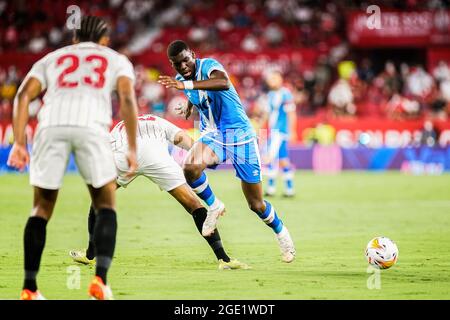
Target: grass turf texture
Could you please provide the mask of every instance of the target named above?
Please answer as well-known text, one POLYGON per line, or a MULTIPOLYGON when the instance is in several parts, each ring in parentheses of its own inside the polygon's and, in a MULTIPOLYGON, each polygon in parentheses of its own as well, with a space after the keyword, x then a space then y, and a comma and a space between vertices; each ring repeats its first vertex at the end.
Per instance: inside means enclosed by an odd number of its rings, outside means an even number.
MULTIPOLYGON (((214 255, 198 233, 190 216, 184 212, 181 206, 145 178, 139 178, 125 190, 119 190, 117 198, 119 227, 115 257, 109 278, 116 299, 450 299, 450 176, 430 177, 415 177, 394 173, 348 173, 331 176, 300 172, 296 174, 297 195, 295 199, 274 198, 270 200, 291 232, 297 247, 297 259, 291 264, 282 263, 274 234, 247 207, 240 189, 240 184, 231 172, 209 172, 210 182, 216 193, 227 205, 227 214, 220 219, 219 228, 226 249, 230 255, 250 264, 253 270, 218 271, 214 255), (395 240, 399 248, 399 262, 389 270, 381 271, 381 289, 367 289, 367 281, 372 274, 367 273, 364 249, 369 240, 380 234, 395 240)), ((73 271, 67 268, 75 265, 68 256, 68 249, 85 247, 87 243, 88 192, 79 177, 68 175, 65 179, 52 219, 47 229, 47 240, 38 281, 41 292, 49 299, 86 299, 88 284, 94 272, 94 267, 80 266, 80 289, 68 290, 67 284, 73 271)), ((31 207, 32 191, 26 175, 1 175, 0 180, 0 299, 16 299, 19 295, 22 283, 23 248, 22 239, 24 226, 31 207)))

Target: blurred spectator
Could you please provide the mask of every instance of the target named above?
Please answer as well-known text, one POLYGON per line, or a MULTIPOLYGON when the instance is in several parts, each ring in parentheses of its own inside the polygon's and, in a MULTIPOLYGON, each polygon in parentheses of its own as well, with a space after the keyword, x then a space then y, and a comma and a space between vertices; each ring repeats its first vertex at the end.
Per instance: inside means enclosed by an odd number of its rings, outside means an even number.
POLYGON ((407 87, 408 93, 414 97, 418 98, 422 100, 426 98, 431 92, 434 84, 433 79, 430 74, 425 71, 422 66, 419 65, 411 69, 411 71, 407 77, 406 82, 407 80, 407 87))
POLYGON ((229 31, 233 29, 233 24, 227 19, 223 17, 221 17, 217 19, 215 24, 218 30, 224 32, 229 31))
POLYGON ((433 70, 433 75, 435 79, 439 82, 447 80, 450 80, 450 70, 446 62, 441 60, 438 64, 433 70))
POLYGON ((17 47, 19 38, 18 35, 17 29, 12 25, 11 25, 6 29, 5 36, 5 40, 4 40, 6 47, 10 49, 14 49, 17 47))
POLYGON ((340 116, 355 115, 356 111, 356 107, 353 102, 354 98, 352 90, 348 81, 344 79, 339 79, 332 87, 330 91, 328 96, 328 100, 332 107, 333 111, 336 116, 340 116))
POLYGON ((53 48, 57 48, 62 40, 63 35, 59 28, 54 27, 50 30, 49 37, 49 42, 52 47, 53 48))
POLYGON ((208 38, 208 29, 202 26, 198 25, 194 25, 189 30, 187 35, 189 40, 193 45, 198 46, 208 38))
POLYGON ((241 47, 244 51, 249 52, 256 52, 260 50, 260 45, 258 39, 252 34, 247 34, 243 40, 242 39, 241 47))
POLYGON ((145 15, 152 9, 155 2, 151 1, 128 0, 127 0, 124 5, 125 13, 128 18, 132 21, 135 21, 140 19, 145 15))
POLYGON ((6 119, 11 120, 12 112, 11 108, 12 108, 10 101, 7 99, 5 98, 0 100, 0 120, 2 119, 6 119))
POLYGON ((242 28, 249 27, 251 24, 251 20, 249 16, 243 11, 238 7, 238 5, 233 3, 227 7, 228 14, 232 17, 232 22, 234 26, 238 28, 242 28))
POLYGON ((398 120, 403 119, 408 119, 415 118, 419 115, 420 109, 420 105, 418 101, 412 100, 405 97, 400 94, 394 94, 391 99, 387 102, 386 107, 386 114, 392 119, 398 120))
POLYGON ((386 99, 390 99, 393 95, 401 92, 402 87, 402 83, 401 76, 397 72, 395 65, 392 61, 387 61, 385 65, 385 69, 379 76, 382 82, 383 93, 386 99))
POLYGON ((431 105, 431 116, 436 119, 447 120, 448 107, 450 104, 450 70, 446 62, 440 61, 433 71, 433 75, 437 82, 437 90, 435 99, 431 105))
POLYGON ((274 47, 279 45, 283 40, 284 34, 283 35, 283 30, 275 23, 272 23, 268 24, 264 31, 264 37, 269 46, 274 47))
POLYGON ((433 122, 432 122, 428 120, 424 122, 424 124, 423 128, 421 132, 421 145, 425 145, 429 147, 432 147, 436 145, 437 141, 437 133, 435 129, 434 130, 433 122))
POLYGON ((296 20, 301 23, 304 24, 308 23, 312 20, 313 14, 313 9, 309 7, 305 6, 301 6, 295 1, 291 1, 290 3, 291 5, 291 9, 293 10, 293 14, 296 20), (294 7, 293 9, 292 7, 293 5, 294 7))
POLYGON ((327 145, 331 145, 334 143, 336 134, 336 129, 332 126, 326 123, 319 122, 315 128, 311 128, 303 131, 303 135, 302 139, 305 144, 309 145, 314 144, 327 145))
POLYGON ((374 70, 373 69, 371 60, 368 58, 364 58, 361 63, 358 69, 358 78, 367 83, 371 82, 375 76, 374 70))
POLYGON ((266 15, 270 18, 272 19, 278 17, 281 13, 285 4, 284 1, 278 0, 269 0, 265 2, 266 11, 266 15))
POLYGON ((43 35, 38 32, 35 32, 34 37, 30 40, 29 44, 29 48, 30 52, 35 53, 39 53, 43 51, 46 47, 47 43, 46 39, 43 35))

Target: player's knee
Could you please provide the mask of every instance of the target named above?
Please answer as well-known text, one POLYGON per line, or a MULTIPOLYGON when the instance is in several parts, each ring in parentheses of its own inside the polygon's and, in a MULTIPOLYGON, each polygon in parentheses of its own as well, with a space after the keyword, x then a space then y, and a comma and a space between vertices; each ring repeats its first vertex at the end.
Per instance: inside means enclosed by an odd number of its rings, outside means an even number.
POLYGON ((54 204, 49 202, 43 201, 39 201, 33 208, 31 216, 32 215, 33 216, 42 218, 46 220, 49 220, 53 212, 54 204))
POLYGON ((264 212, 265 208, 265 204, 264 201, 256 200, 252 200, 248 202, 249 206, 249 207, 253 212, 260 213, 264 212))
POLYGON ((57 196, 57 192, 53 190, 39 189, 35 189, 34 202, 33 210, 31 215, 43 218, 49 220, 53 212, 57 196))
POLYGON ((201 176, 202 169, 201 166, 193 164, 186 164, 186 162, 183 166, 183 171, 186 178, 189 182, 195 181, 197 179, 201 176))

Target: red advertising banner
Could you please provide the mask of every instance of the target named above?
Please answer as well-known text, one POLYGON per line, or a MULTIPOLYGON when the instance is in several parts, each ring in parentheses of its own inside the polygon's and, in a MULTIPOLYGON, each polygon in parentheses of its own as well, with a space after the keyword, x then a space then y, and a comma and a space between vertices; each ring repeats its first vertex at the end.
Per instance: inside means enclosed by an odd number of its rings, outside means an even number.
MULTIPOLYGON (((424 125, 424 120, 414 120, 402 121, 377 118, 347 119, 328 119, 328 120, 318 117, 302 118, 298 120, 297 132, 299 139, 305 139, 310 131, 316 129, 321 125, 329 126, 332 130, 333 139, 340 147, 352 147, 356 146, 363 140, 368 147, 378 148, 386 146, 396 148, 405 147, 414 143, 422 130, 424 125)), ((438 143, 442 146, 446 146, 450 145, 450 121, 433 121, 434 127, 438 134, 438 143)))
MULTIPOLYGON (((325 120, 319 117, 312 117, 308 118, 299 118, 297 128, 298 143, 308 143, 308 133, 316 129, 321 125, 327 125, 332 132, 331 137, 332 141, 337 143, 340 147, 355 147, 360 143, 363 137, 368 147, 378 148, 384 146, 397 148, 404 147, 411 145, 423 128, 423 120, 400 121, 383 119, 369 118, 349 120, 335 119, 325 120)), ((434 127, 438 134, 438 144, 444 147, 450 145, 450 121, 434 121, 434 127)), ((10 122, 0 122, 0 146, 5 145, 9 145, 13 140, 12 126, 10 122)), ((193 121, 180 118, 171 118, 170 121, 181 128, 186 129, 191 129, 193 125, 193 121)), ((36 127, 36 121, 30 121, 26 128, 28 141, 32 141, 36 127)))
POLYGON ((347 36, 352 45, 360 47, 406 47, 410 46, 419 47, 425 47, 431 45, 446 45, 450 44, 450 11, 443 10, 437 11, 411 11, 407 12, 389 11, 385 11, 381 8, 379 19, 380 23, 379 28, 375 28, 370 22, 376 19, 373 15, 377 13, 355 12, 350 12, 347 21, 347 36))

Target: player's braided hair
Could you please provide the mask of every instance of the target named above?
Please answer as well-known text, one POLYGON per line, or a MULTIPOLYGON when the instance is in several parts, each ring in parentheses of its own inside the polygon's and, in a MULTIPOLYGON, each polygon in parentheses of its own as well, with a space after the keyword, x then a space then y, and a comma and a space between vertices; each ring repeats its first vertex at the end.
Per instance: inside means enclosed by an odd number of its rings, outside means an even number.
POLYGON ((178 55, 178 54, 184 50, 190 50, 189 47, 186 42, 185 42, 181 40, 176 40, 172 42, 171 42, 168 47, 167 50, 167 54, 169 57, 173 57, 178 55))
POLYGON ((100 37, 107 35, 109 30, 108 24, 102 19, 98 17, 94 16, 82 16, 80 28, 75 30, 75 38, 82 42, 88 41, 97 42, 102 38, 100 37))

